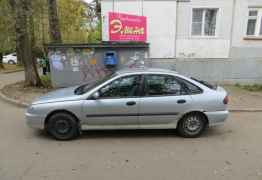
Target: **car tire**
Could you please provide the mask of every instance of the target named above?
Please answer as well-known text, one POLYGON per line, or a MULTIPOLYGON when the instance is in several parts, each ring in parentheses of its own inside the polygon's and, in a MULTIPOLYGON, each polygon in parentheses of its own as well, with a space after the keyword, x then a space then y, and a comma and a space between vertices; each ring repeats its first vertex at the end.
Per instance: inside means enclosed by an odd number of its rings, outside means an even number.
POLYGON ((9 59, 8 64, 14 64, 16 63, 12 60, 10 60, 9 59))
POLYGON ((207 120, 205 116, 203 114, 199 113, 191 113, 187 114, 179 121, 177 129, 180 136, 187 138, 195 138, 200 136, 205 130, 207 126, 207 120))
POLYGON ((48 120, 46 127, 47 132, 53 137, 58 140, 71 140, 76 138, 80 133, 79 123, 75 117, 68 113, 66 113, 60 112, 62 113, 57 113, 51 116, 48 120))

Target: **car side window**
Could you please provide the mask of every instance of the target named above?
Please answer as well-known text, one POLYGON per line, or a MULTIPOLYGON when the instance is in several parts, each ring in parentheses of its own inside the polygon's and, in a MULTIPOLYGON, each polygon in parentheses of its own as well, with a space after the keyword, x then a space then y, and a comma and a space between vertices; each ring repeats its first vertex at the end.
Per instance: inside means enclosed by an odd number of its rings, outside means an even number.
POLYGON ((176 96, 188 94, 187 93, 185 89, 181 83, 173 76, 167 75, 146 75, 145 78, 145 96, 168 96, 168 95, 172 96, 176 96))
POLYGON ((192 95, 195 94, 201 94, 203 91, 201 88, 197 86, 192 83, 189 82, 189 81, 179 78, 179 82, 180 81, 184 84, 188 91, 188 94, 192 95))
POLYGON ((128 76, 120 78, 117 79, 107 85, 103 87, 99 90, 100 96, 100 98, 120 98, 135 97, 139 95, 140 77, 140 75, 131 75, 133 76, 128 76))

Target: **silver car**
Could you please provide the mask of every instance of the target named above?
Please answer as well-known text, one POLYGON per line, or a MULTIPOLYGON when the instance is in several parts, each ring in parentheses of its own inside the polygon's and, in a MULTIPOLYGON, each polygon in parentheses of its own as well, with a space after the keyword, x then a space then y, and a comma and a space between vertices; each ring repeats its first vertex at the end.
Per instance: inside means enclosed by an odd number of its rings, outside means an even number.
POLYGON ((181 136, 186 137, 197 137, 209 126, 213 126, 223 124, 229 113, 227 109, 228 99, 226 91, 221 87, 211 85, 203 81, 183 76, 173 71, 158 69, 151 69, 144 68, 140 69, 132 69, 119 71, 110 76, 105 78, 100 81, 84 85, 57 90, 47 94, 39 98, 31 104, 26 113, 27 123, 30 127, 46 130, 50 135, 59 140, 67 140, 75 138, 80 134, 82 130, 127 129, 176 129, 181 136))

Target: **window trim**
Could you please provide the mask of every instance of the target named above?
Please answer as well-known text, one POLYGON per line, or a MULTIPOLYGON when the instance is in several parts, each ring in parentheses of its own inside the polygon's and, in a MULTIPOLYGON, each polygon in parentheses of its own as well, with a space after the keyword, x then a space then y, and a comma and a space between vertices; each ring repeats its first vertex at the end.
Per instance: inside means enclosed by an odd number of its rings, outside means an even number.
POLYGON ((142 81, 142 87, 140 97, 142 98, 163 97, 172 97, 176 96, 174 97, 184 96, 191 95, 189 94, 188 94, 188 90, 185 86, 184 83, 183 83, 179 80, 177 76, 168 74, 159 74, 149 73, 147 74, 143 74, 142 81), (179 95, 170 95, 172 94, 168 95, 146 95, 145 90, 145 76, 149 76, 147 75, 151 75, 166 76, 170 76, 176 79, 176 80, 182 87, 187 93, 187 94, 179 95))
POLYGON ((102 100, 115 99, 133 98, 139 98, 141 96, 141 92, 142 78, 142 74, 131 74, 133 75, 128 75, 119 77, 107 83, 98 89, 90 95, 91 98, 93 94, 97 92, 101 93, 100 92, 100 90, 106 86, 112 83, 117 80, 128 77, 135 76, 139 76, 140 79, 139 80, 138 95, 139 96, 135 96, 119 97, 99 97, 98 100, 102 100))
POLYGON ((262 38, 262 34, 260 34, 260 30, 262 27, 262 8, 256 7, 249 7, 248 10, 247 14, 246 29, 245 36, 247 36, 243 39, 250 40, 262 38), (250 19, 255 19, 255 17, 249 16, 250 11, 257 11, 256 22, 255 26, 255 30, 254 35, 248 35, 247 33, 248 27, 248 23, 250 19))
POLYGON ((204 92, 204 90, 202 88, 195 84, 185 79, 180 77, 176 77, 180 82, 181 83, 185 85, 183 86, 185 86, 187 85, 183 82, 180 81, 184 81, 194 86, 198 87, 201 92, 199 93, 194 93, 190 92, 190 88, 189 90, 188 87, 184 87, 187 89, 188 93, 188 95, 197 95, 205 93, 204 92))
POLYGON ((117 97, 103 98, 101 97, 97 100, 108 100, 113 99, 136 98, 143 98, 162 97, 170 97, 177 96, 175 97, 183 96, 187 96, 203 94, 204 92, 204 90, 202 88, 195 84, 189 81, 188 80, 175 75, 169 74, 151 73, 145 73, 143 74, 135 74, 127 75, 116 78, 113 80, 108 80, 109 82, 100 87, 91 94, 87 100, 93 100, 92 97, 93 94, 100 91, 100 90, 114 81, 119 79, 131 76, 140 76, 140 83, 138 92, 138 96, 124 97, 117 97), (185 89, 186 93, 187 94, 181 95, 158 95, 146 96, 145 93, 145 76, 147 76, 148 75, 155 75, 166 76, 170 76, 176 79, 181 85, 185 89), (197 93, 197 94, 190 93, 190 91, 186 86, 184 82, 180 82, 182 81, 185 81, 197 87, 201 90, 201 93, 197 93))
POLYGON ((220 36, 218 36, 219 32, 219 23, 217 22, 220 22, 220 8, 216 7, 208 7, 202 6, 204 7, 200 6, 202 7, 192 7, 191 10, 190 20, 189 35, 190 38, 194 38, 207 39, 216 39, 220 36), (192 34, 193 24, 193 13, 194 9, 203 9, 206 13, 206 10, 210 9, 214 9, 217 10, 216 18, 216 22, 215 35, 213 36, 205 35, 204 31, 205 23, 203 23, 205 19, 205 12, 202 18, 202 24, 201 31, 201 35, 194 35, 192 34))

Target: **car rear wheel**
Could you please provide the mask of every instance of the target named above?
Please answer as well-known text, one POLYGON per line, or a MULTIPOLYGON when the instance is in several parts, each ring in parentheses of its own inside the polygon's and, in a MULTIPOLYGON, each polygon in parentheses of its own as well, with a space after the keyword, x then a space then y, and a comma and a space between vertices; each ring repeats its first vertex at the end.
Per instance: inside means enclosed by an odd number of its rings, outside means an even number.
POLYGON ((56 113, 49 118, 47 123, 46 125, 46 129, 49 134, 53 137, 58 140, 70 140, 76 138, 79 134, 79 125, 77 119, 73 116, 67 113, 56 113))
POLYGON ((207 121, 204 115, 203 115, 199 113, 191 113, 186 115, 180 120, 180 121, 177 128, 178 132, 182 137, 191 138, 199 137, 204 131, 205 130, 207 125, 207 121))

